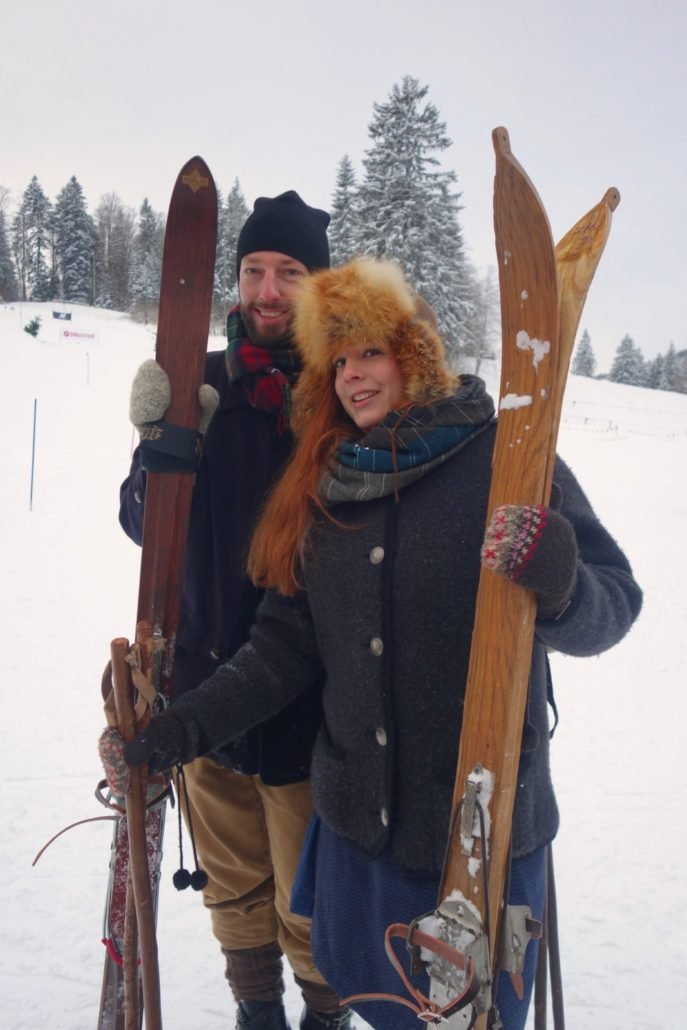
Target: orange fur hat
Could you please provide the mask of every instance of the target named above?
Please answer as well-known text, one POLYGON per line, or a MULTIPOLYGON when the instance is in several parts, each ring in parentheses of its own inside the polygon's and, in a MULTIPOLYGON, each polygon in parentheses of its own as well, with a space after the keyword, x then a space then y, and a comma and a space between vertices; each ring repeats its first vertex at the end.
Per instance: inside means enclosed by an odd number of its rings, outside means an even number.
POLYGON ((383 342, 388 344, 398 363, 407 398, 414 403, 426 403, 450 396, 455 392, 459 379, 448 366, 444 344, 437 330, 436 318, 430 306, 410 288, 397 264, 368 259, 358 259, 340 267, 316 272, 305 280, 294 304, 293 336, 304 363, 294 394, 294 420, 296 429, 316 406, 318 396, 334 378, 333 359, 345 346, 383 342))

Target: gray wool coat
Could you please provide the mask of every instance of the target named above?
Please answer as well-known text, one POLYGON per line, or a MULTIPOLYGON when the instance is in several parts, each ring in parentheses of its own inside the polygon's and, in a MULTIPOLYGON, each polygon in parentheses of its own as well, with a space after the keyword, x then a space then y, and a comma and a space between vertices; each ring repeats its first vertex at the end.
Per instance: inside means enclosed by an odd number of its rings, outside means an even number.
MULTIPOLYGON (((179 702, 199 725, 202 749, 212 749, 278 711, 324 672, 323 721, 313 752, 311 778, 315 810, 332 829, 373 857, 387 850, 404 869, 421 873, 440 873, 446 844, 488 495, 494 428, 475 436, 452 457, 395 496, 337 506, 335 514, 348 528, 319 521, 303 571, 305 591, 290 599, 268 591, 247 644, 207 682, 179 702)), ((560 509, 575 528, 579 550, 577 585, 570 605, 558 621, 537 620, 526 721, 513 823, 513 857, 523 856, 553 839, 559 826, 549 764, 548 649, 579 656, 599 654, 621 640, 641 608, 641 593, 625 556, 597 519, 571 471, 559 459, 554 476, 562 499, 560 509)))

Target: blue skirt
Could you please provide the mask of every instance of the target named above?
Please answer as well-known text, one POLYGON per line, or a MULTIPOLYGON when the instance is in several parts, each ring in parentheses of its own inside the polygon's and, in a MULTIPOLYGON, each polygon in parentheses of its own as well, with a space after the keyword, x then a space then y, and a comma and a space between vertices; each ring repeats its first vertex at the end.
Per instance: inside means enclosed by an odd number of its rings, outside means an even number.
MULTIPOLYGON (((337 835, 315 815, 310 823, 293 889, 291 911, 312 919, 312 953, 317 968, 340 997, 369 992, 406 995, 403 984, 389 962, 384 946, 385 929, 392 923, 407 923, 436 909, 439 876, 414 876, 404 871, 386 854, 371 860, 362 851, 337 835)), ((543 919, 546 877, 546 847, 512 862, 509 903, 530 906, 534 919, 543 919)), ((526 951, 524 979, 525 997, 519 1002, 507 975, 500 976, 497 988, 497 1004, 506 1030, 524 1030, 536 969, 538 942, 532 939, 526 951)), ((418 1030, 418 1019, 410 1009, 396 1003, 381 1001, 356 1004, 354 1008, 374 1030, 418 1030)), ((429 978, 423 973, 409 980, 425 994, 429 993, 429 978)), ((403 942, 395 943, 408 975, 407 952, 403 942)))

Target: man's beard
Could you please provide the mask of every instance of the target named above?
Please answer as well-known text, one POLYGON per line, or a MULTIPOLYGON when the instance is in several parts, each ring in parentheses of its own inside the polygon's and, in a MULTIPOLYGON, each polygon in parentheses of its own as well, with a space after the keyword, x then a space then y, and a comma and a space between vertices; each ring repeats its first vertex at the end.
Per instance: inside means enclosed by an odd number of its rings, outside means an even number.
POLYGON ((256 324, 249 306, 240 305, 240 315, 251 342, 258 346, 269 348, 290 345, 292 340, 291 320, 286 330, 276 326, 272 331, 259 329, 256 324))

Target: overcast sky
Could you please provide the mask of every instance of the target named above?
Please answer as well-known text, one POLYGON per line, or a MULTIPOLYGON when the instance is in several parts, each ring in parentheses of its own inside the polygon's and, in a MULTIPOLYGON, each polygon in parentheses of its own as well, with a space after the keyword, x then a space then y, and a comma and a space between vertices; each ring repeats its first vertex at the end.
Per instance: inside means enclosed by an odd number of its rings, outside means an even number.
POLYGON ((146 195, 157 210, 165 211, 177 170, 195 153, 202 155, 225 193, 238 176, 247 201, 295 187, 309 203, 329 207, 339 160, 347 152, 360 174, 374 102, 385 102, 394 83, 409 73, 426 85, 454 143, 441 160, 458 174, 465 239, 471 258, 481 269, 494 262, 491 198, 494 162, 490 131, 499 124, 508 127, 513 151, 530 175, 547 209, 556 240, 613 185, 620 189, 622 201, 583 316, 602 370, 607 370, 620 339, 629 332, 648 358, 670 346, 687 348, 687 253, 683 238, 687 220, 687 73, 686 69, 687 5, 681 0, 391 0, 258 0, 236 3, 231 0, 121 0, 107 5, 95 0, 32 0, 31 4, 5 3, 0 24, 0 181, 17 201, 34 173, 51 200, 73 174, 81 181, 91 213, 104 193, 115 192, 136 209, 146 195))

